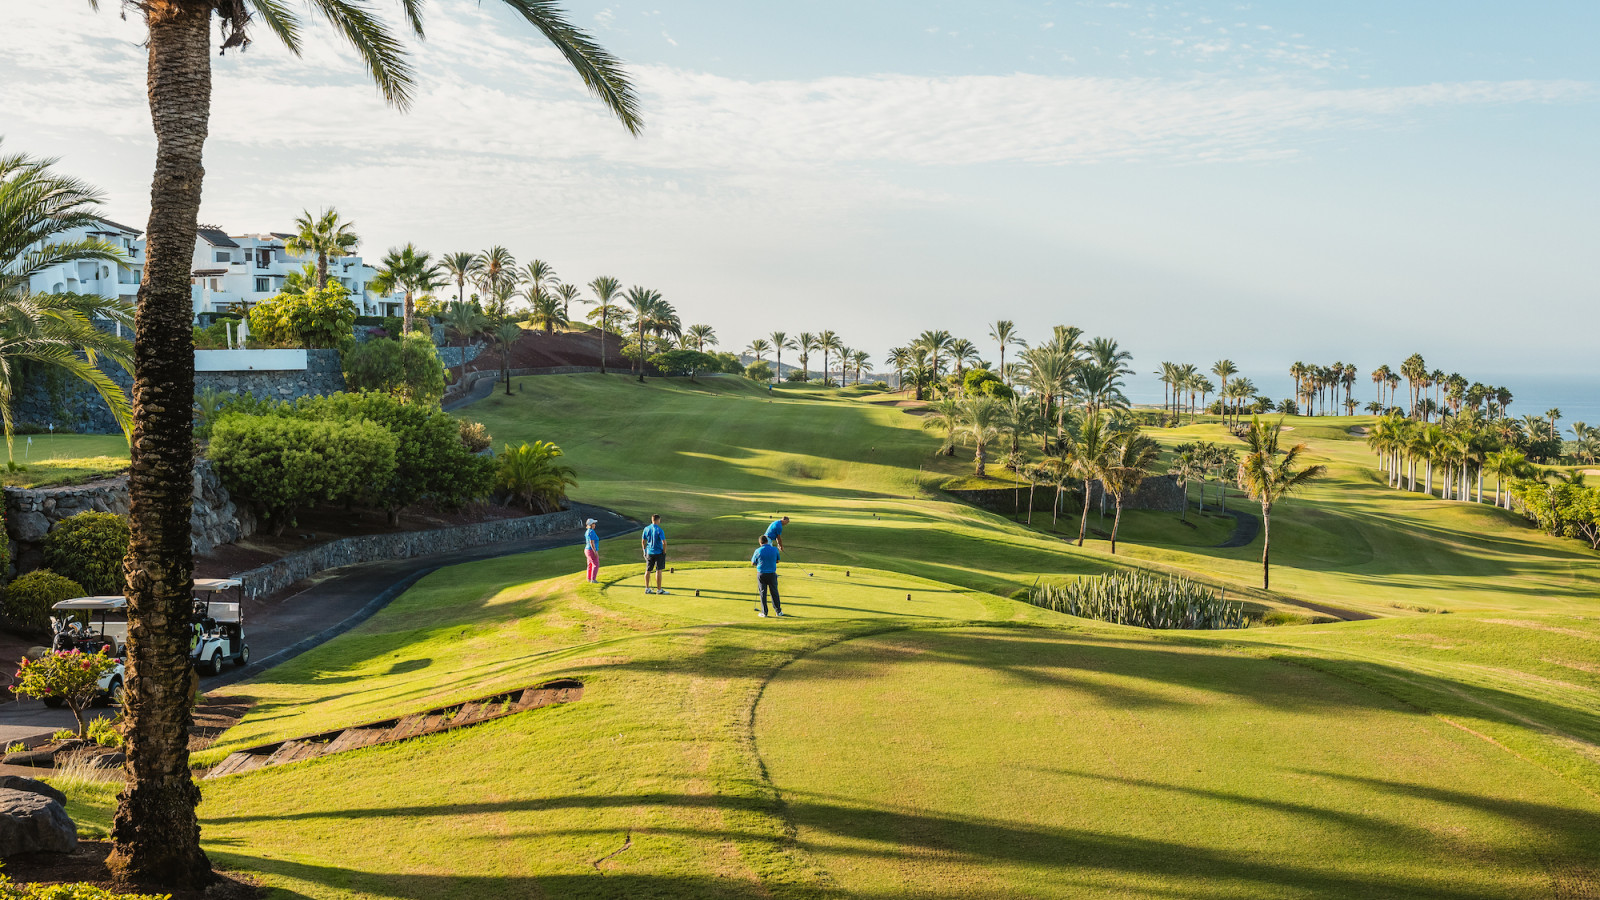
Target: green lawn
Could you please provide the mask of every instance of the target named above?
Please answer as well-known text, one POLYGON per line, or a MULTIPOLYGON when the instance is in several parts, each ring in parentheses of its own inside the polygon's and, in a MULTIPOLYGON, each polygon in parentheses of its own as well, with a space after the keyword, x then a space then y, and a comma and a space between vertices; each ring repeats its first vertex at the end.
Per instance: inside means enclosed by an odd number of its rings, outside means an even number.
MULTIPOLYGON (((766 390, 739 379, 646 383, 590 375, 522 379, 522 393, 471 407, 499 441, 556 440, 581 476, 578 498, 667 521, 672 595, 644 595, 636 536, 606 541, 601 585, 584 584, 575 547, 435 571, 362 626, 228 692, 253 697, 255 707, 198 762, 214 763, 237 748, 384 718, 564 675, 586 681, 583 700, 440 735, 204 783, 205 846, 220 864, 254 873, 285 897, 481 898, 562 897, 760 898, 1093 896, 1172 897, 1588 897, 1600 890, 1600 676, 1594 554, 1523 527, 1500 512, 1387 491, 1344 420, 1290 422, 1335 469, 1330 480, 1275 513, 1275 595, 1253 590, 1259 546, 1217 550, 1229 522, 1144 513, 1127 518, 1118 556, 949 500, 938 487, 971 463, 931 455, 937 441, 899 408, 817 388, 766 390), (1176 568, 1261 604, 1325 603, 1384 614, 1371 622, 1158 635, 1054 614, 1005 598, 1038 580, 1128 565, 1176 568), (748 557, 767 521, 789 513, 783 583, 793 620, 756 619, 748 557)), ((108 823, 112 789, 72 784, 71 813, 93 828, 108 823)), ((1157 434, 1168 443, 1222 432, 1204 424, 1157 434)))
POLYGON ((41 434, 37 435, 16 435, 13 439, 9 460, 21 469, 4 471, 5 486, 29 488, 78 483, 125 470, 129 464, 129 447, 122 435, 41 434))

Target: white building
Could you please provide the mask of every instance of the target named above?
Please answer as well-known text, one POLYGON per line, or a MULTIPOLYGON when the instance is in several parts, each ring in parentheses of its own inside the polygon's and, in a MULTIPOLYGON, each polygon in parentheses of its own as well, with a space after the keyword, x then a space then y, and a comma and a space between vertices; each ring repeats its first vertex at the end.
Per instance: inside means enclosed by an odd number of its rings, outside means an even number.
POLYGON ((30 280, 30 291, 41 293, 74 293, 121 299, 131 304, 136 298, 145 258, 145 242, 139 239, 141 231, 101 218, 96 226, 70 229, 52 237, 51 242, 67 242, 93 238, 99 238, 123 250, 129 261, 126 266, 97 261, 79 261, 55 265, 35 274, 30 280))
MULTIPOLYGON (((195 314, 248 310, 252 305, 281 293, 289 273, 301 271, 307 263, 315 264, 315 257, 294 256, 285 250, 285 243, 294 235, 279 233, 229 235, 215 226, 200 225, 192 265, 192 294, 195 314)), ((329 279, 338 281, 349 291, 360 315, 399 316, 403 311, 403 297, 395 294, 379 295, 369 289, 378 271, 356 255, 329 259, 329 279)))

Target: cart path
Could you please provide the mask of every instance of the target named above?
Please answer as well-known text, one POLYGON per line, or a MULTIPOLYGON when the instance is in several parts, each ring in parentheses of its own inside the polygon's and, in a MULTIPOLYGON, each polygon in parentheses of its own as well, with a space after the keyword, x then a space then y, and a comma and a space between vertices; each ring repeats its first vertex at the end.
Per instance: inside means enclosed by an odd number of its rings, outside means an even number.
MULTIPOLYGON (((358 564, 322 573, 295 586, 281 596, 245 606, 245 632, 254 660, 244 668, 228 665, 220 676, 202 677, 202 689, 207 692, 250 678, 329 640, 362 623, 419 580, 439 568, 498 557, 581 544, 582 531, 500 543, 423 557, 358 564)), ((70 710, 49 708, 38 700, 25 699, 0 705, 0 745, 76 726, 70 710)), ((643 526, 636 521, 604 508, 572 503, 581 518, 595 518, 602 539, 630 533, 643 526)), ((110 708, 90 711, 95 717, 112 715, 110 708)), ((574 571, 580 571, 582 559, 574 557, 574 571)))

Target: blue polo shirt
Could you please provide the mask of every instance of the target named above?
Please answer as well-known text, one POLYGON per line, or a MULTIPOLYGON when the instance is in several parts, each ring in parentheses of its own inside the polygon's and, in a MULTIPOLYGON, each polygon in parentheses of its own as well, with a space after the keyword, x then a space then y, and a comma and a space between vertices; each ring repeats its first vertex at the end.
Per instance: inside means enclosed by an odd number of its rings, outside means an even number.
POLYGON ((591 527, 586 530, 585 541, 585 546, 587 550, 592 550, 598 553, 598 546, 599 542, 596 529, 591 527))
POLYGON ((642 536, 648 555, 659 555, 664 553, 664 544, 665 536, 664 531, 658 524, 651 524, 643 530, 642 536))
POLYGON ((752 555, 751 562, 758 568, 758 573, 767 574, 775 574, 780 557, 780 553, 776 547, 769 544, 759 546, 752 555))
POLYGON ((772 522, 766 530, 765 534, 770 542, 774 542, 780 537, 783 530, 783 523, 781 518, 772 522))

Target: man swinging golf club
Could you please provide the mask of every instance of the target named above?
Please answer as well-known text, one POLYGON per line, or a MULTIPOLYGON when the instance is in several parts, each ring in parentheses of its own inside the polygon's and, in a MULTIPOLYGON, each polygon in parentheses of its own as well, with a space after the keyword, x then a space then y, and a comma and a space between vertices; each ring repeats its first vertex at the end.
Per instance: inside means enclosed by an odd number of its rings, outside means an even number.
POLYGON ((665 545, 665 535, 661 525, 661 516, 655 513, 651 520, 651 524, 643 530, 641 538, 642 550, 646 561, 645 594, 670 594, 662 587, 662 577, 666 566, 665 545), (654 571, 656 578, 655 588, 650 588, 650 575, 654 571))
POLYGON ((765 536, 768 542, 774 546, 780 554, 783 550, 782 532, 784 528, 790 521, 789 517, 786 515, 770 523, 765 532, 765 536))

